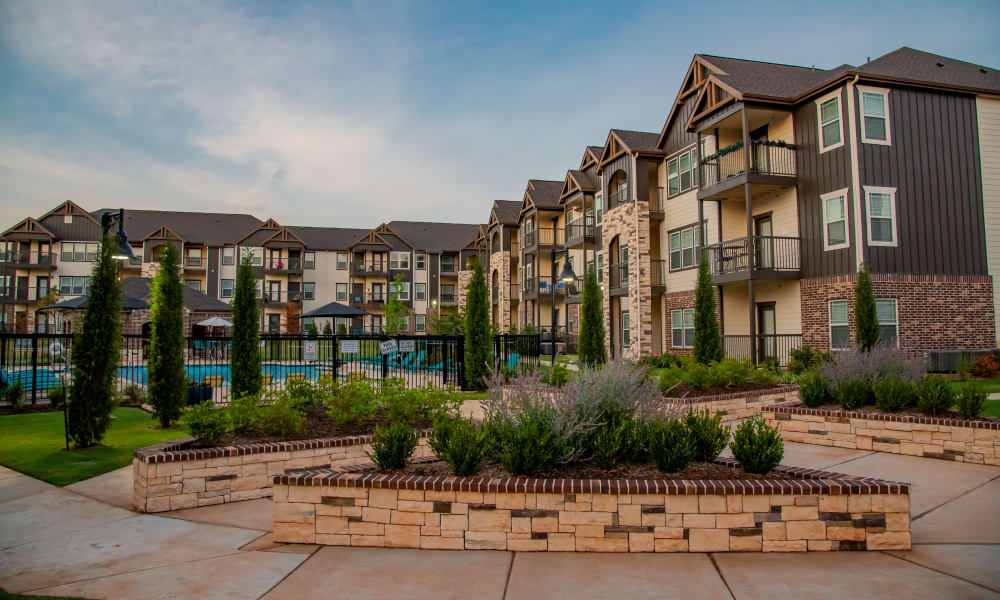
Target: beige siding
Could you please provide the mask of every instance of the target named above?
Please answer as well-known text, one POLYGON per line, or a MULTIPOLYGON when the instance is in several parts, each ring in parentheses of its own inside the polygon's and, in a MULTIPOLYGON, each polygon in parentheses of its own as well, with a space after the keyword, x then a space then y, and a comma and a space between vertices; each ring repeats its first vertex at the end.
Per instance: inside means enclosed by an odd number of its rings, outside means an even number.
MULTIPOLYGON (((755 289, 755 302, 775 302, 776 334, 802 334, 800 288, 798 281, 782 281, 780 282, 757 282, 755 289)), ((726 335, 745 335, 749 333, 749 297, 747 285, 743 283, 723 286, 724 292, 724 323, 726 335)))
MULTIPOLYGON (((785 188, 773 192, 769 192, 753 197, 752 212, 754 216, 772 213, 773 230, 775 236, 798 237, 798 221, 796 195, 796 188, 785 188)), ((746 215, 744 202, 738 201, 725 201, 723 205, 723 240, 737 239, 746 236, 746 215)))
POLYGON ((1000 342, 1000 270, 1000 98, 990 98, 978 97, 977 101, 981 160, 988 267, 993 279, 994 313, 998 342, 1000 342))

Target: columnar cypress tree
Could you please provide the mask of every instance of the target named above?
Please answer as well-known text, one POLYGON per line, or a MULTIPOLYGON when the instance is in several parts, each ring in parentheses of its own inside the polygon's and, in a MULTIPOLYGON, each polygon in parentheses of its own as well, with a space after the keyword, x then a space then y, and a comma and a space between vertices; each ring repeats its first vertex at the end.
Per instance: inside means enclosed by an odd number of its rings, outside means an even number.
POLYGON ((469 284, 467 292, 465 332, 465 373, 468 384, 473 390, 484 390, 490 377, 490 331, 489 310, 486 281, 482 266, 478 261, 474 261, 474 272, 469 284))
POLYGON ((333 333, 330 321, 327 321, 324 326, 322 331, 323 335, 332 335, 333 333))
POLYGON ((578 344, 578 357, 582 364, 589 367, 594 367, 607 362, 607 351, 605 345, 605 333, 602 302, 602 295, 595 269, 592 265, 586 272, 581 302, 581 317, 578 344))
POLYGON ((855 291, 855 306, 854 306, 857 341, 862 350, 868 351, 878 344, 880 337, 880 330, 876 313, 876 301, 868 265, 864 262, 858 276, 855 291))
POLYGON ((716 314, 716 306, 707 257, 703 256, 699 266, 695 304, 694 358, 698 363, 705 364, 722 360, 723 356, 722 342, 716 314))
POLYGON ((114 240, 105 236, 98 260, 94 265, 88 295, 88 301, 79 335, 75 338, 72 350, 73 375, 68 407, 68 432, 77 447, 90 447, 100 442, 110 424, 114 381, 120 360, 122 304, 117 262, 113 257, 114 240))
POLYGON ((151 286, 152 303, 150 312, 151 334, 149 357, 149 399, 154 409, 154 417, 159 420, 161 427, 166 427, 179 418, 185 405, 187 382, 184 367, 183 294, 178 250, 171 244, 167 244, 151 286))
POLYGON ((251 256, 247 255, 241 261, 237 271, 234 293, 231 362, 231 381, 233 397, 259 394, 261 387, 261 364, 259 330, 259 309, 255 274, 251 262, 251 256))

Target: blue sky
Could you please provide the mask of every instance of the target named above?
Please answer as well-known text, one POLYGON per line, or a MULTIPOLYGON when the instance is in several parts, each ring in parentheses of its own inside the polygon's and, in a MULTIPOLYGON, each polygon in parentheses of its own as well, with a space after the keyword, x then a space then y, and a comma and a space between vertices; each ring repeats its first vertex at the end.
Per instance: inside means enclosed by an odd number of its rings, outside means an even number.
POLYGON ((603 145, 609 127, 659 132, 692 54, 698 52, 828 68, 845 62, 855 64, 905 45, 1000 69, 1000 2, 838 2, 809 6, 807 2, 550 2, 177 2, 6 0, 0 4, 0 220, 5 228, 28 215, 37 216, 67 198, 88 208, 115 207, 242 212, 297 225, 370 226, 393 219, 484 222, 493 198, 520 200, 527 178, 562 179, 567 169, 576 167, 586 144, 603 145))

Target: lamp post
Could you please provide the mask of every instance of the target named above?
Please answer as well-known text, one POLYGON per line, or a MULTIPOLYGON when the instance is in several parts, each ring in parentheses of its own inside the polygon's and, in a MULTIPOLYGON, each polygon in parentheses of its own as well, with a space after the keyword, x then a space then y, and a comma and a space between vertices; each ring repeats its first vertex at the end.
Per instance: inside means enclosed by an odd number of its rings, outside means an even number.
POLYGON ((120 260, 128 260, 136 258, 134 251, 128 241, 128 236, 124 229, 124 209, 122 208, 117 213, 111 212, 106 212, 101 215, 102 239, 107 237, 111 228, 117 225, 117 230, 114 235, 116 246, 113 258, 120 260))
POLYGON ((569 263, 569 253, 568 249, 552 249, 550 252, 550 266, 552 282, 550 286, 550 292, 551 296, 550 305, 551 312, 550 325, 551 363, 554 370, 554 365, 556 354, 556 338, 555 340, 556 314, 555 302, 556 294, 556 269, 555 262, 557 258, 564 257, 567 259, 564 263, 563 267, 559 275, 558 282, 567 283, 576 281, 576 276, 572 268, 569 263))

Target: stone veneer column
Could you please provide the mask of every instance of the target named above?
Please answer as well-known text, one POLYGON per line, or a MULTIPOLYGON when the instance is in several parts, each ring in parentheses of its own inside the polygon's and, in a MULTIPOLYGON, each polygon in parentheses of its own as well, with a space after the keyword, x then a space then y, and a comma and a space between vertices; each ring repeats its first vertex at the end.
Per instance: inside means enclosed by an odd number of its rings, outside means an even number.
POLYGON ((489 264, 489 272, 486 274, 490 296, 490 303, 491 319, 493 310, 492 293, 493 282, 492 273, 496 270, 499 274, 499 289, 496 306, 500 313, 497 319, 498 328, 503 332, 509 330, 511 325, 510 297, 510 252, 502 251, 491 254, 489 264))

